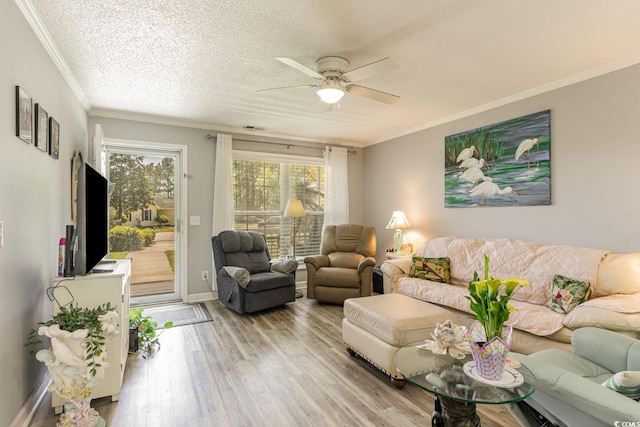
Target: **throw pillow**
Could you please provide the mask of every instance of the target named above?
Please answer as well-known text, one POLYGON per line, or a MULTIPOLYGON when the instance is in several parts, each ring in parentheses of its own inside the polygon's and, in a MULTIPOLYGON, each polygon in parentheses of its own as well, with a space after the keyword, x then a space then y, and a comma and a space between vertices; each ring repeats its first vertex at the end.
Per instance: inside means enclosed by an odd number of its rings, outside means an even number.
POLYGON ((628 397, 632 399, 636 399, 640 398, 640 371, 623 371, 615 374, 602 384, 604 386, 628 397))
POLYGON ((587 299, 590 285, 586 282, 568 278, 561 275, 554 275, 551 299, 551 309, 556 312, 563 314, 567 314, 568 313, 579 304, 583 302, 587 299))
POLYGON ((413 256, 409 276, 411 277, 443 283, 449 283, 450 277, 450 258, 446 257, 442 258, 428 258, 413 256))

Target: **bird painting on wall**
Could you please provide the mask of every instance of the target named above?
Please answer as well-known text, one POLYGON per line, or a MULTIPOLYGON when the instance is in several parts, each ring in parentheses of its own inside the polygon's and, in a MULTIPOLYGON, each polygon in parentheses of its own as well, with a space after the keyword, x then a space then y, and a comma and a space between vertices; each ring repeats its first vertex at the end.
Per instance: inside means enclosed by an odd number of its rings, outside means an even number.
POLYGON ((489 205, 489 199, 494 196, 512 193, 515 197, 516 204, 519 201, 518 194, 513 188, 509 186, 502 189, 496 184, 490 181, 485 181, 470 190, 469 192, 470 197, 475 198, 480 196, 487 206, 489 205))
POLYGON ((528 167, 530 167, 530 151, 535 144, 539 148, 539 143, 537 138, 532 139, 526 139, 521 142, 518 147, 515 154, 515 160, 519 160, 524 154, 527 159, 528 167))
POLYGON ((481 168, 486 166, 488 168, 489 166, 483 158, 477 159, 473 157, 468 159, 467 159, 462 162, 459 167, 464 169, 476 167, 474 168, 481 168))
POLYGON ((491 180, 491 178, 485 176, 481 169, 477 167, 471 167, 466 170, 460 175, 460 179, 471 183, 475 185, 476 183, 485 179, 491 180))
POLYGON ((546 110, 445 137, 445 207, 516 206, 551 205, 550 184, 550 110, 546 110))
POLYGON ((463 149, 457 157, 455 162, 459 162, 467 160, 471 158, 473 158, 472 157, 474 153, 478 154, 478 149, 474 146, 470 146, 470 147, 463 149))

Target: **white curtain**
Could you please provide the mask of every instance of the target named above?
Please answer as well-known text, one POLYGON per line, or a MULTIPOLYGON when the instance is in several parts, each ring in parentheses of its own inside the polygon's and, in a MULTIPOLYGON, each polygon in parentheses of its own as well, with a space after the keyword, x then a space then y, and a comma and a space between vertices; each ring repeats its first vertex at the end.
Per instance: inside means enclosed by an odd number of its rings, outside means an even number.
POLYGON ((343 147, 327 147, 324 149, 325 171, 325 213, 324 224, 345 224, 349 223, 349 205, 348 182, 348 150, 343 147))
MULTIPOLYGON (((234 228, 233 193, 232 170, 232 139, 231 135, 217 134, 216 139, 215 178, 214 179, 213 208, 212 235, 216 235, 222 231, 234 228)), ((211 277, 212 290, 216 293, 217 289, 215 266, 215 262, 212 262, 213 270, 211 277)))

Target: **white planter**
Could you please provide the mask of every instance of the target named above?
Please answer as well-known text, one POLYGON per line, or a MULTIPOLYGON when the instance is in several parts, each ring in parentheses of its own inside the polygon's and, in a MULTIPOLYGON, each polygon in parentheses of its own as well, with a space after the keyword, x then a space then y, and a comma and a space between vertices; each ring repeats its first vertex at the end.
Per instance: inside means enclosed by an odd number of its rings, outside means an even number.
MULTIPOLYGON (((47 366, 52 382, 49 387, 49 391, 58 393, 65 401, 65 413, 61 415, 59 425, 82 426, 100 426, 104 422, 95 411, 89 407, 91 389, 103 379, 105 368, 110 365, 105 361, 107 354, 105 347, 101 354, 93 359, 94 364, 102 366, 95 367, 95 376, 91 371, 86 359, 87 351, 85 345, 88 333, 87 329, 80 329, 73 332, 61 330, 59 325, 55 324, 50 326, 41 326, 38 330, 38 334, 49 337, 51 341, 51 349, 41 350, 36 354, 36 359, 42 362, 47 366), (64 418, 74 420, 71 424, 67 421, 63 424, 64 418)), ((119 333, 117 312, 109 312, 99 317, 106 343, 111 337, 119 333)))

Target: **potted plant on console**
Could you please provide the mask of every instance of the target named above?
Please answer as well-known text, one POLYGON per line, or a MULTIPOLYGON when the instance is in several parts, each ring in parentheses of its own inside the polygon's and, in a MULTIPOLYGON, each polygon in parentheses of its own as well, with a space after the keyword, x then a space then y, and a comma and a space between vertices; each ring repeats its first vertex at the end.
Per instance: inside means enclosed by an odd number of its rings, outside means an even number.
POLYGON ((529 282, 513 278, 503 280, 491 277, 489 273, 489 258, 485 254, 484 280, 480 280, 478 274, 474 271, 474 278, 468 285, 470 308, 475 314, 475 321, 467 333, 470 346, 476 369, 480 376, 489 380, 500 380, 503 373, 507 354, 510 348, 512 327, 503 325, 509 319, 510 313, 516 309, 508 304, 511 295, 518 286, 526 286, 529 282), (500 287, 504 285, 504 293, 500 292, 500 287))
POLYGON ((49 391, 58 393, 65 401, 64 410, 58 421, 58 426, 86 427, 91 426, 104 426, 105 422, 94 409, 90 407, 91 391, 104 377, 104 369, 110 365, 105 361, 107 356, 106 345, 108 340, 119 333, 117 311, 108 303, 94 308, 85 308, 75 305, 60 307, 59 311, 49 320, 41 323, 38 329, 32 329, 24 346, 35 346, 43 342, 38 336, 45 336, 50 339, 51 347, 37 352, 35 358, 46 365, 52 380, 49 391))

